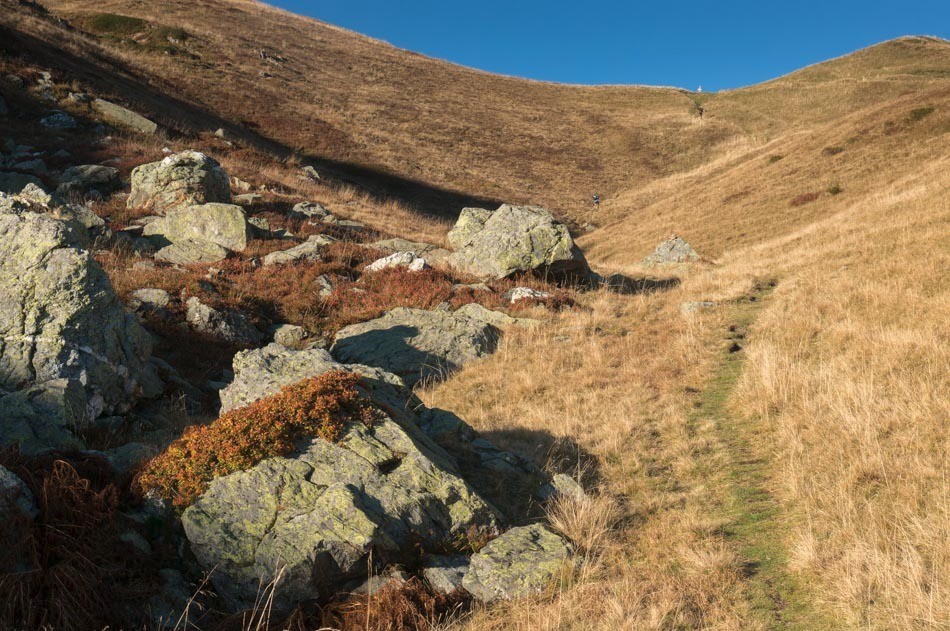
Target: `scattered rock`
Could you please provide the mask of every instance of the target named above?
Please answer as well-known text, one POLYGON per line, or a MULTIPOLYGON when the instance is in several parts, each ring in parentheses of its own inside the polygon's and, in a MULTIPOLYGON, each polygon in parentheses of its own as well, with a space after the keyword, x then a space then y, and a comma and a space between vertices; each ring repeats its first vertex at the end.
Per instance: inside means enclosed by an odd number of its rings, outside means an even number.
POLYGON ((291 212, 291 216, 295 218, 319 218, 321 219, 330 215, 329 211, 321 204, 313 202, 300 202, 294 206, 291 212))
POLYGON ((549 211, 539 207, 506 205, 493 212, 477 209, 465 209, 448 237, 457 251, 448 260, 455 267, 481 277, 504 278, 518 272, 530 271, 549 274, 557 278, 587 280, 590 272, 584 256, 574 243, 566 226, 556 221, 549 211))
POLYGON ((262 336, 245 315, 232 311, 220 311, 202 303, 196 296, 188 299, 186 303, 188 324, 195 330, 235 344, 254 345, 261 341, 262 336))
POLYGON ((171 211, 161 220, 148 225, 147 234, 158 233, 172 243, 188 240, 212 243, 232 251, 243 251, 251 237, 251 229, 243 209, 236 205, 220 203, 208 203, 177 208, 171 211))
MULTIPOLYGON (((158 130, 158 125, 146 118, 126 108, 105 100, 96 98, 93 102, 92 105, 106 121, 114 125, 128 127, 140 132, 148 134, 155 134, 158 130)), ((225 200, 208 200, 211 201, 227 201, 225 200)))
POLYGON ((457 314, 406 308, 397 308, 374 320, 345 327, 337 333, 331 352, 340 361, 366 364, 380 367, 399 376, 409 385, 413 385, 422 379, 431 378, 441 379, 470 361, 489 354, 495 350, 500 332, 497 328, 481 320, 457 314))
MULTIPOLYGON (((242 206, 251 206, 262 201, 263 199, 263 195, 256 193, 247 193, 239 195, 233 197, 233 202, 242 206)), ((266 221, 263 217, 258 219, 266 221)))
POLYGON ((351 591, 352 594, 373 596, 380 591, 386 588, 403 586, 411 577, 404 570, 392 569, 382 574, 370 576, 361 584, 351 591))
POLYGON ((274 342, 288 349, 301 349, 309 335, 308 331, 304 328, 300 326, 288 324, 278 325, 273 335, 274 342))
POLYGON ((142 393, 144 373, 151 350, 151 339, 132 314, 126 313, 101 267, 79 245, 76 229, 68 223, 32 212, 17 214, 0 214, 0 340, 0 386, 8 389, 63 378, 81 380, 90 401, 99 397, 106 412, 127 410, 142 393))
POLYGON ((539 493, 540 498, 544 500, 554 499, 558 497, 569 497, 579 501, 585 500, 588 496, 580 483, 572 477, 562 473, 554 475, 549 483, 542 488, 539 493))
POLYGON ((319 286, 319 296, 322 298, 327 298, 332 294, 335 288, 331 278, 325 274, 320 276, 315 280, 315 284, 319 286))
POLYGON ((413 252, 398 252, 375 261, 364 268, 364 272, 376 272, 384 270, 402 267, 407 269, 411 272, 415 272, 422 271, 429 268, 427 261, 413 252))
POLYGON ((33 494, 22 480, 4 467, 0 466, 0 523, 10 523, 17 513, 34 519, 39 513, 33 494))
POLYGON ((131 208, 148 208, 160 213, 179 207, 211 203, 231 203, 230 184, 228 176, 216 161, 196 151, 186 151, 170 155, 161 161, 142 165, 134 169, 131 176, 131 193, 126 204, 131 208))
POLYGON ((558 576, 571 554, 570 546, 560 537, 542 525, 534 524, 528 526, 513 528, 489 543, 471 558, 470 567, 463 580, 463 587, 479 600, 485 602, 520 598, 544 590, 558 576))
POLYGON ((19 194, 27 185, 32 184, 42 189, 43 185, 41 181, 37 177, 20 173, 4 172, 0 172, 0 192, 11 194, 19 194))
POLYGON ((227 257, 228 250, 214 243, 185 239, 162 248, 155 253, 156 260, 178 265, 182 265, 217 262, 227 257))
POLYGON ((166 308, 169 305, 171 298, 170 294, 165 290, 153 288, 144 288, 133 291, 128 302, 129 307, 133 310, 143 310, 149 312, 155 311, 166 308))
POLYGON ((305 178, 313 181, 317 181, 321 180, 321 177, 314 167, 308 165, 303 167, 300 169, 301 173, 305 178))
POLYGON ((13 164, 11 168, 17 171, 34 174, 35 175, 46 175, 48 172, 48 168, 44 160, 37 158, 21 161, 13 164))
POLYGON ((515 303, 522 300, 543 300, 550 297, 550 293, 526 287, 517 287, 508 291, 503 294, 503 299, 511 304, 515 303))
POLYGON ((40 124, 49 129, 59 129, 63 130, 76 128, 77 124, 74 118, 67 113, 57 110, 40 120, 40 124))
POLYGON ((694 262, 700 260, 699 256, 687 242, 678 236, 674 235, 659 245, 653 253, 644 259, 644 263, 648 265, 654 265, 673 264, 694 262))
POLYGON ((411 252, 426 259, 430 263, 437 264, 445 262, 451 254, 450 251, 431 244, 419 242, 414 242, 399 238, 381 240, 372 244, 372 247, 383 250, 390 253, 405 252, 411 252))
POLYGON ((462 589, 462 582, 469 568, 469 558, 463 555, 449 555, 447 556, 430 556, 426 558, 422 570, 422 575, 432 591, 438 594, 451 594, 462 589))
POLYGON ((691 314, 700 311, 716 307, 719 303, 711 301, 699 301, 695 302, 685 302, 680 305, 680 310, 683 315, 691 314))
POLYGON ((336 240, 325 235, 312 235, 307 241, 287 250, 270 253, 263 258, 263 266, 292 264, 302 261, 317 261, 321 260, 321 253, 326 246, 336 240))
POLYGON ((66 168, 59 179, 59 185, 56 193, 65 197, 75 194, 82 195, 94 190, 104 193, 109 193, 121 186, 118 168, 96 165, 82 165, 66 168))

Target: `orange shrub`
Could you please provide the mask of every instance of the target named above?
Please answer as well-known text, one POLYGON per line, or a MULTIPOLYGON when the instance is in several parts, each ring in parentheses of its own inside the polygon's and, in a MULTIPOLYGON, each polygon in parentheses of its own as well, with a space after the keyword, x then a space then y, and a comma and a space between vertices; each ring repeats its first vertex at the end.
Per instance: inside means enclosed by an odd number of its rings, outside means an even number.
POLYGON ((343 372, 330 372, 283 388, 278 394, 226 413, 207 426, 192 426, 161 454, 148 463, 136 481, 136 487, 141 492, 152 490, 179 507, 186 507, 196 500, 215 478, 251 468, 266 458, 287 455, 293 451, 297 440, 310 436, 318 436, 328 441, 337 440, 348 422, 359 421, 369 424, 373 417, 373 409, 356 389, 360 376, 343 372))

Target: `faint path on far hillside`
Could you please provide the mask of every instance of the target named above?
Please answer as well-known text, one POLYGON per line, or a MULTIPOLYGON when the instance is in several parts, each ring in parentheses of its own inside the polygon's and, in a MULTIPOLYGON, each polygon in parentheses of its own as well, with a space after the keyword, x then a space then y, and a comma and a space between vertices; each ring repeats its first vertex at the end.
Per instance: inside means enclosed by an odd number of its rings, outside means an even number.
POLYGON ((696 458, 705 463, 697 473, 707 478, 707 487, 718 496, 711 502, 724 522, 722 534, 743 561, 743 589, 753 617, 769 629, 824 630, 837 628, 835 622, 824 617, 814 606, 814 598, 800 580, 788 571, 788 515, 772 492, 771 432, 764 420, 735 414, 730 410, 729 401, 742 373, 749 330, 775 283, 766 283, 759 286, 743 300, 727 308, 733 309, 722 345, 718 366, 698 400, 697 406, 690 419, 690 432, 696 432, 700 423, 713 423, 712 439, 718 458, 696 458))

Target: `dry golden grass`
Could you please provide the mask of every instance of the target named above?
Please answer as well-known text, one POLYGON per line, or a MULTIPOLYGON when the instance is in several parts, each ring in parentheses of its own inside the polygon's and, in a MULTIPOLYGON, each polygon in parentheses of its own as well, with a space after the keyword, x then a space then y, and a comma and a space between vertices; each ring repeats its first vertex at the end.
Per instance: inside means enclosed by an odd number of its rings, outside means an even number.
MULTIPOLYGON (((111 56, 153 83, 241 129, 263 134, 299 155, 317 157, 387 172, 436 192, 419 208, 446 218, 459 210, 431 204, 454 191, 477 197, 545 203, 573 222, 599 227, 579 239, 593 264, 634 275, 656 272, 637 265, 657 242, 676 231, 716 263, 668 271, 683 283, 665 292, 632 296, 592 293, 581 298, 581 309, 554 315, 546 326, 508 332, 498 353, 419 393, 428 404, 455 411, 491 439, 558 470, 581 474, 592 499, 549 506, 549 520, 581 550, 579 566, 546 595, 471 612, 459 625, 473 629, 867 628, 874 629, 938 629, 950 627, 950 514, 948 446, 950 366, 950 45, 941 39, 911 38, 891 42, 754 87, 701 97, 669 89, 568 87, 496 77, 408 54, 366 38, 250 2, 210 1, 203 12, 180 0, 155 5, 124 0, 54 0, 48 4, 64 16, 108 10, 187 30, 195 56, 159 56, 122 45, 105 48, 78 33, 68 46, 111 56), (681 301, 720 300, 720 307, 683 317, 681 301), (778 280, 774 293, 749 302, 762 278, 778 280), (275 65, 257 58, 260 43, 289 61, 275 65), (594 191, 605 200, 596 211, 585 204, 594 191), (707 110, 703 120, 695 116, 696 99, 707 110), (727 353, 738 338, 742 353, 727 353)), ((297 180, 292 166, 261 152, 216 148, 227 169, 288 201, 304 195, 399 236, 440 242, 449 225, 358 181, 311 184, 297 180)), ((62 34, 48 24, 40 37, 62 34)))

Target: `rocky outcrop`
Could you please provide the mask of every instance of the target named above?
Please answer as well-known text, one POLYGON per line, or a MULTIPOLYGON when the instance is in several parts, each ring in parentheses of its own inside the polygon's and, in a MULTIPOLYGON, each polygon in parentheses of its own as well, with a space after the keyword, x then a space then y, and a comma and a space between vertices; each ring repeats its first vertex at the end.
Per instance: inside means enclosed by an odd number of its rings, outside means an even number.
POLYGON ((251 236, 251 228, 243 209, 237 205, 217 203, 208 203, 199 205, 186 206, 169 211, 165 217, 152 222, 146 227, 145 234, 151 236, 159 235, 174 244, 185 240, 214 244, 231 251, 244 251, 251 236))
POLYGON ((398 375, 410 386, 425 378, 443 378, 468 362, 495 351, 500 332, 496 327, 482 320, 448 312, 403 308, 397 308, 374 320, 345 327, 337 333, 331 352, 339 361, 377 366, 398 375))
POLYGON ((549 211, 539 207, 505 205, 493 212, 480 209, 465 209, 448 237, 457 251, 448 260, 457 269, 482 277, 491 278, 504 278, 519 272, 532 272, 549 274, 554 277, 587 281, 590 273, 586 260, 574 243, 566 226, 556 221, 549 211))
POLYGON ((28 211, 19 213, 0 213, 0 387, 10 389, 57 379, 76 380, 83 384, 92 411, 125 411, 155 380, 147 362, 151 349, 151 339, 132 314, 125 312, 103 271, 87 252, 79 247, 79 235, 75 226, 48 216, 28 211))
POLYGON ((689 243, 678 236, 674 235, 660 244, 653 253, 644 259, 644 264, 649 265, 657 265, 687 263, 694 262, 700 260, 699 256, 689 243))
POLYGON ((528 526, 513 528, 489 543, 471 558, 469 569, 462 581, 463 587, 479 600, 487 602, 520 598, 544 590, 558 576, 571 554, 571 547, 561 538, 539 523, 528 526))
POLYGON ((231 203, 230 183, 228 176, 217 162, 201 153, 193 151, 186 151, 181 153, 170 155, 161 161, 142 165, 134 169, 131 176, 131 193, 126 204, 131 208, 147 208, 157 213, 161 213, 174 208, 211 203, 231 203))
POLYGON ((304 599, 327 597, 349 582, 366 577, 370 560, 378 568, 410 560, 416 542, 426 547, 451 548, 454 542, 474 534, 492 535, 497 530, 496 514, 459 475, 453 460, 416 428, 395 393, 409 396, 396 377, 375 369, 337 364, 323 351, 291 351, 274 345, 240 354, 234 359, 235 382, 221 394, 225 410, 276 392, 281 386, 332 370, 358 371, 365 376, 363 391, 382 409, 371 427, 353 421, 337 443, 316 439, 302 442, 293 457, 267 459, 251 469, 215 480, 199 500, 185 511, 181 520, 195 556, 205 569, 216 568, 211 580, 232 608, 250 607, 260 588, 283 570, 275 607, 289 607, 304 599))

